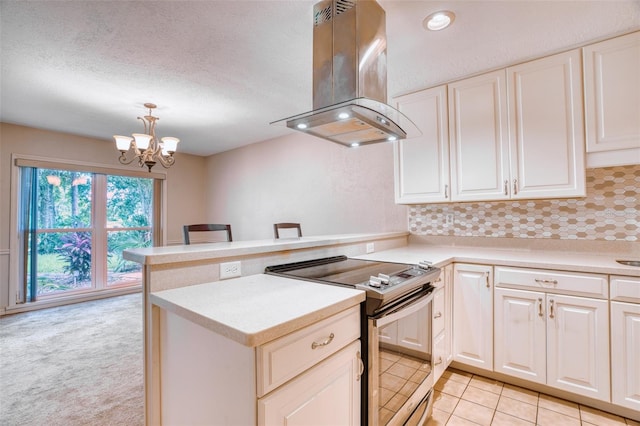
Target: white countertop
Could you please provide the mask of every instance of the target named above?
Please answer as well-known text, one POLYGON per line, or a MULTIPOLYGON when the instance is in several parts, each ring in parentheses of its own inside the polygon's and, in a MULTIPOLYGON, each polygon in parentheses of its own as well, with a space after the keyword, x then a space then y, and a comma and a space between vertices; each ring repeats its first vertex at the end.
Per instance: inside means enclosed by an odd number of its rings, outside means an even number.
POLYGON ((358 290, 262 274, 150 293, 151 303, 185 318, 223 336, 249 347, 254 347, 275 339, 321 320, 356 305, 365 300, 365 292, 358 290))
POLYGON ((356 258, 384 261, 415 264, 421 261, 431 261, 436 268, 452 262, 477 263, 484 263, 495 265, 536 268, 617 275, 640 277, 640 267, 627 266, 615 262, 619 258, 626 260, 639 260, 640 252, 628 255, 594 254, 586 252, 574 252, 543 250, 471 247, 457 246, 435 246, 423 244, 411 244, 404 247, 358 256, 356 258))
POLYGON ((168 246, 130 249, 123 252, 124 259, 147 265, 151 265, 206 260, 237 256, 258 255, 284 251, 323 247, 344 244, 409 236, 409 231, 396 232, 351 234, 328 235, 303 237, 299 238, 224 242, 201 244, 168 246))
MULTIPOLYGON (((246 346, 253 347, 257 346, 314 323, 359 303, 366 299, 363 291, 261 274, 233 279, 150 293, 150 299, 152 303, 246 346)), ((640 268, 618 264, 615 259, 625 256, 607 254, 514 248, 498 248, 430 245, 426 244, 410 244, 405 247, 372 253, 355 257, 366 259, 414 264, 424 260, 432 262, 434 266, 440 267, 452 262, 459 262, 534 268, 640 277, 640 268)), ((166 247, 153 249, 156 255, 165 248, 167 255, 189 249, 190 245, 177 248, 166 247)), ((284 246, 294 243, 316 247, 319 243, 310 238, 305 241, 281 242, 284 246)), ((229 251, 221 248, 220 255, 229 255, 229 251)), ((193 255, 204 248, 194 246, 193 255)), ((361 237, 343 236, 343 241, 361 237)), ((268 250, 266 245, 255 244, 259 248, 268 250)), ((321 242, 338 240, 324 237, 321 242)), ((635 250, 629 257, 638 258, 635 250)), ((274 242, 270 241, 268 245, 273 248, 274 242)))

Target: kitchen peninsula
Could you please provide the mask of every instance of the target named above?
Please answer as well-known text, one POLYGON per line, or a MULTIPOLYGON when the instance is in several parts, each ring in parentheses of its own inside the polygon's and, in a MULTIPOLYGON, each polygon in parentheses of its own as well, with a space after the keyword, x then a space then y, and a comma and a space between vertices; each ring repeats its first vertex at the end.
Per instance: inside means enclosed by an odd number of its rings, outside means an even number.
MULTIPOLYGON (((344 289, 324 289, 324 287, 296 281, 313 288, 313 292, 306 295, 309 304, 302 303, 295 298, 297 304, 307 311, 295 311, 290 307, 286 296, 276 304, 255 306, 238 319, 246 328, 240 331, 236 330, 237 323, 222 325, 213 318, 191 310, 175 300, 173 296, 190 300, 204 300, 205 305, 215 306, 215 300, 202 299, 202 291, 238 291, 246 300, 255 295, 250 288, 262 287, 264 291, 258 296, 261 302, 267 302, 266 291, 282 291, 287 294, 295 296, 301 287, 292 287, 285 285, 291 281, 285 278, 260 277, 265 267, 271 265, 339 255, 356 256, 379 250, 386 250, 407 246, 409 233, 405 231, 374 234, 354 234, 301 237, 297 239, 241 241, 195 245, 173 246, 128 250, 123 253, 124 258, 141 264, 143 272, 143 288, 145 395, 145 422, 149 425, 161 424, 160 357, 160 337, 161 305, 167 310, 173 309, 174 313, 204 326, 213 326, 210 330, 220 332, 231 340, 251 347, 261 344, 268 338, 273 339, 328 317, 340 310, 357 304, 364 299, 362 292, 344 289), (220 264, 238 261, 242 277, 220 282, 220 264), (266 320, 253 321, 246 315, 280 309, 279 315, 266 320), (155 292, 184 288, 181 293, 163 293, 167 300, 161 300, 162 294, 152 296, 155 292), (258 331, 247 332, 256 323, 258 331)), ((236 297, 228 296, 237 303, 243 302, 236 297)))
MULTIPOLYGON (((315 284, 291 280, 305 286, 304 297, 299 293, 295 296, 296 304, 305 305, 313 298, 327 310, 321 309, 319 305, 311 306, 306 314, 299 311, 292 316, 301 320, 286 321, 281 308, 291 305, 274 299, 259 309, 241 309, 226 329, 219 316, 233 317, 233 304, 220 311, 215 309, 215 298, 225 293, 236 305, 242 303, 234 292, 244 288, 260 287, 275 294, 288 284, 286 279, 260 275, 267 265, 345 254, 350 257, 409 263, 427 260, 440 267, 455 265, 488 266, 492 283, 488 285, 488 276, 481 275, 492 296, 494 276, 508 277, 507 272, 566 274, 572 279, 590 274, 597 278, 596 299, 627 302, 640 299, 640 268, 618 264, 617 259, 637 260, 640 255, 636 244, 609 245, 605 248, 589 244, 581 244, 558 241, 532 242, 507 240, 507 247, 496 240, 452 238, 421 238, 400 232, 396 233, 314 237, 306 237, 299 240, 240 242, 130 250, 125 253, 125 258, 142 263, 145 277, 145 363, 147 424, 159 424, 160 408, 160 344, 157 340, 162 315, 172 315, 177 323, 195 322, 213 334, 217 333, 247 348, 244 359, 254 363, 253 348, 301 329, 348 312, 363 299, 357 290, 327 288, 315 284), (238 332, 242 322, 251 323, 251 315, 263 315, 271 311, 281 319, 264 326, 265 332, 238 332), (219 263, 241 260, 242 278, 219 281, 219 263), (619 289, 627 292, 621 296, 617 293, 619 289), (344 290, 342 294, 336 295, 336 290, 344 290)), ((637 409, 621 407, 606 401, 608 397, 599 399, 588 396, 585 403, 639 420, 637 409)), ((348 335, 344 343, 350 347, 356 336, 348 335)), ((493 368, 479 371, 490 376, 493 368)), ((542 390, 552 393, 553 388, 545 385, 542 390)), ((571 395, 564 391, 562 398, 571 399, 571 395)), ((454 279, 453 287, 463 285, 454 279)), ((269 296, 262 294, 261 298, 267 302, 269 296)), ((251 389, 258 395, 260 390, 251 389)), ((493 322, 488 327, 493 330, 493 322)))

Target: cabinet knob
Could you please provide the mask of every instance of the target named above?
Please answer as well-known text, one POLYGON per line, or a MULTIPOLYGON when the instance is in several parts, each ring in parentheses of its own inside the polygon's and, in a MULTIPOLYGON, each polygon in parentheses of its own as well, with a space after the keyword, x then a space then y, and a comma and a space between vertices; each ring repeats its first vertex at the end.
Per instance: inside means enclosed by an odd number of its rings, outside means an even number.
POLYGON ((442 317, 442 313, 440 312, 436 312, 434 316, 434 320, 435 319, 442 317))

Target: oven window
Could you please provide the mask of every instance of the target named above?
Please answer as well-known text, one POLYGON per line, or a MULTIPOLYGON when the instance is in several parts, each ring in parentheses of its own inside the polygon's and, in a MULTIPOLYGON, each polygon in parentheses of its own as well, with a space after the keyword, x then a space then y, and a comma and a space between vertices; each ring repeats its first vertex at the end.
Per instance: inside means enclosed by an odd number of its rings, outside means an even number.
POLYGON ((431 329, 429 320, 430 316, 429 312, 431 303, 420 310, 378 329, 378 358, 379 366, 378 419, 380 425, 386 425, 400 412, 407 412, 404 408, 410 401, 415 404, 416 399, 421 400, 431 387, 427 381, 432 380, 431 329))

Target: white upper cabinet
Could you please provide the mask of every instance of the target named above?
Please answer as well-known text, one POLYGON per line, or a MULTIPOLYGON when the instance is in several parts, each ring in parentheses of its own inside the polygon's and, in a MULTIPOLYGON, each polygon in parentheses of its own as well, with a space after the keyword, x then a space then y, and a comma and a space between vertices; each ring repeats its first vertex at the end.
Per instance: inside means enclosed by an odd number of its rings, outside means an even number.
POLYGON ((395 203, 404 204, 449 201, 449 162, 447 100, 446 85, 395 98, 396 107, 411 119, 423 133, 420 137, 400 141, 395 143, 394 151, 395 179, 395 203))
POLYGON ((585 151, 583 127, 581 61, 580 50, 573 50, 449 84, 449 99, 452 201, 464 201, 574 197, 586 195, 584 160, 585 151))
POLYGON ((510 194, 511 198, 520 199, 586 196, 585 163, 585 155, 581 63, 581 54, 579 48, 571 51, 559 54, 507 68, 510 118, 511 162, 511 177, 510 194))
POLYGON ((508 198, 509 156, 507 102, 505 71, 501 70, 448 84, 449 101, 451 164, 451 201, 494 200, 508 198))
POLYGON ((597 167, 610 165, 633 164, 640 164, 640 31, 584 47, 585 104, 586 142, 589 166, 597 167))

